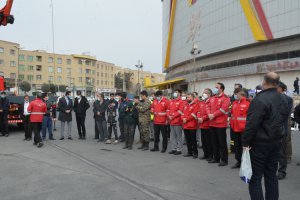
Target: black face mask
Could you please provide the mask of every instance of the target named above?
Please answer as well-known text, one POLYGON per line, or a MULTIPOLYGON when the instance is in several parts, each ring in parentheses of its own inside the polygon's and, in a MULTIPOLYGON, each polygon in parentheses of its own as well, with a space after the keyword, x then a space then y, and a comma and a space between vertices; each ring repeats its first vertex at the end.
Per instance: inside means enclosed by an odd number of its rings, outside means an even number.
POLYGON ((188 99, 188 103, 191 103, 193 101, 189 100, 188 99))

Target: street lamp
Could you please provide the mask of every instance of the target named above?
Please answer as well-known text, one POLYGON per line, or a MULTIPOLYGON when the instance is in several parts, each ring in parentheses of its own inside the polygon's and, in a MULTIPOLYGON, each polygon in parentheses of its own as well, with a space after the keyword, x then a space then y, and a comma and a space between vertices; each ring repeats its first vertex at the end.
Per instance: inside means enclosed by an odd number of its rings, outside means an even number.
POLYGON ((86 97, 86 80, 84 79, 86 79, 83 75, 84 73, 85 75, 85 70, 83 68, 83 63, 87 62, 86 61, 85 59, 80 59, 82 68, 81 67, 82 71, 81 70, 82 73, 82 77, 81 75, 82 79, 82 86, 84 90, 84 94, 86 97))
MULTIPOLYGON (((194 71, 196 67, 196 57, 200 54, 202 50, 200 50, 199 51, 198 46, 197 44, 193 44, 193 46, 190 52, 190 53, 193 57, 193 67, 194 71)), ((193 82, 195 83, 193 83, 194 87, 194 91, 195 91, 195 87, 196 77, 195 77, 193 82)), ((190 75, 191 73, 191 78, 193 75, 193 70, 191 70, 190 75)))
POLYGON ((19 88, 18 83, 19 77, 18 79, 19 73, 19 69, 20 57, 19 52, 21 48, 19 46, 15 45, 14 46, 17 50, 17 62, 16 66, 17 64, 16 68, 17 66, 17 71, 15 81, 15 88, 17 92, 18 96, 19 94, 19 88))
POLYGON ((141 88, 140 83, 140 79, 139 74, 140 68, 142 71, 143 67, 143 63, 139 60, 137 65, 134 66, 138 68, 138 96, 140 93, 141 88))

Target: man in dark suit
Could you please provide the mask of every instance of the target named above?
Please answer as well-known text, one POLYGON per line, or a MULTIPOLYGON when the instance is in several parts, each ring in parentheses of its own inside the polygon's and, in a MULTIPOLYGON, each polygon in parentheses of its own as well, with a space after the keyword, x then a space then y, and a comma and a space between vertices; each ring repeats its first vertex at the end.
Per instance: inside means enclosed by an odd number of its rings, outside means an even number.
POLYGON ((29 98, 29 96, 27 95, 24 96, 24 101, 21 106, 20 112, 21 116, 22 121, 23 119, 23 123, 25 134, 24 142, 25 141, 31 141, 32 139, 32 132, 30 124, 30 114, 27 109, 30 103, 29 98))
POLYGON ((0 134, 0 136, 4 136, 7 137, 9 136, 8 127, 8 117, 10 104, 8 99, 6 98, 6 94, 5 92, 1 92, 0 107, 0 127, 2 134, 0 134))
POLYGON ((85 140, 86 138, 85 117, 86 119, 86 110, 88 110, 90 106, 88 101, 85 96, 82 96, 81 91, 77 91, 77 97, 75 98, 74 105, 74 111, 76 115, 77 129, 78 129, 79 139, 81 139, 85 140))
POLYGON ((108 105, 107 101, 104 100, 104 95, 98 93, 97 96, 97 100, 94 102, 93 107, 94 117, 98 132, 99 132, 99 142, 106 142, 107 138, 107 124, 105 114, 108 105))
POLYGON ((73 103, 70 91, 67 91, 65 97, 60 98, 58 105, 59 111, 59 116, 58 120, 61 121, 61 136, 60 140, 64 140, 64 131, 65 125, 67 122, 68 130, 68 139, 71 140, 72 140, 71 130, 72 126, 72 117, 73 103))

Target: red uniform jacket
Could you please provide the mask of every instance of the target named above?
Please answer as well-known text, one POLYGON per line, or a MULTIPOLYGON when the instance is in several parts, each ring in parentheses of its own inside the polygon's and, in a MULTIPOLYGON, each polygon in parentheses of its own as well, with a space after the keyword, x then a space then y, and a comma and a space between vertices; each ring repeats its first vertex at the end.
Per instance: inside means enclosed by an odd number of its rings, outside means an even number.
POLYGON ((184 107, 185 106, 187 102, 182 100, 181 100, 180 96, 179 98, 171 100, 169 106, 167 113, 168 118, 169 117, 172 117, 172 120, 170 121, 170 125, 177 126, 182 126, 182 121, 181 116, 183 115, 183 111, 184 107))
POLYGON ((47 110, 47 107, 45 103, 40 99, 36 99, 30 103, 27 110, 28 110, 29 113, 31 113, 30 117, 30 121, 33 122, 43 122, 43 117, 47 110))
POLYGON ((198 104, 194 101, 191 103, 186 104, 186 105, 183 110, 183 115, 181 116, 182 120, 185 119, 186 119, 187 122, 184 125, 183 123, 183 127, 184 129, 195 130, 198 128, 198 120, 197 118, 198 104))
POLYGON ((162 97, 161 101, 159 101, 156 99, 154 100, 152 105, 151 106, 151 111, 154 115, 154 124, 161 125, 167 125, 168 121, 167 112, 169 105, 169 100, 168 100, 164 97, 162 97))
POLYGON ((246 124, 246 120, 247 114, 250 104, 250 103, 244 96, 241 100, 237 101, 237 100, 233 102, 231 113, 231 117, 230 124, 234 132, 239 133, 243 133, 245 129, 246 124))
POLYGON ((212 120, 210 120, 210 127, 223 128, 227 128, 228 122, 228 115, 230 103, 230 98, 226 95, 223 93, 219 95, 217 95, 215 96, 210 99, 210 102, 208 111, 209 113, 207 114, 212 114, 214 115, 214 119, 212 120))
POLYGON ((200 119, 200 117, 203 121, 203 123, 200 123, 199 126, 200 129, 209 129, 210 127, 209 125, 208 110, 210 102, 210 99, 205 100, 207 101, 202 101, 200 102, 198 107, 197 118, 200 119))

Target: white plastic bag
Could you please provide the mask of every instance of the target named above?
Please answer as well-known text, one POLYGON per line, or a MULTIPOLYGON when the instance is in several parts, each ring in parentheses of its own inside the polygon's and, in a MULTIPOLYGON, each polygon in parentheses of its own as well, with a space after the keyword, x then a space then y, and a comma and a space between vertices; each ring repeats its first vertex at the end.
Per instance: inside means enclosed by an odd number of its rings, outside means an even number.
POLYGON ((250 149, 248 148, 244 148, 242 156, 242 161, 240 170, 239 175, 242 180, 247 184, 249 184, 250 181, 252 176, 252 169, 250 155, 250 151, 249 153, 250 149))

